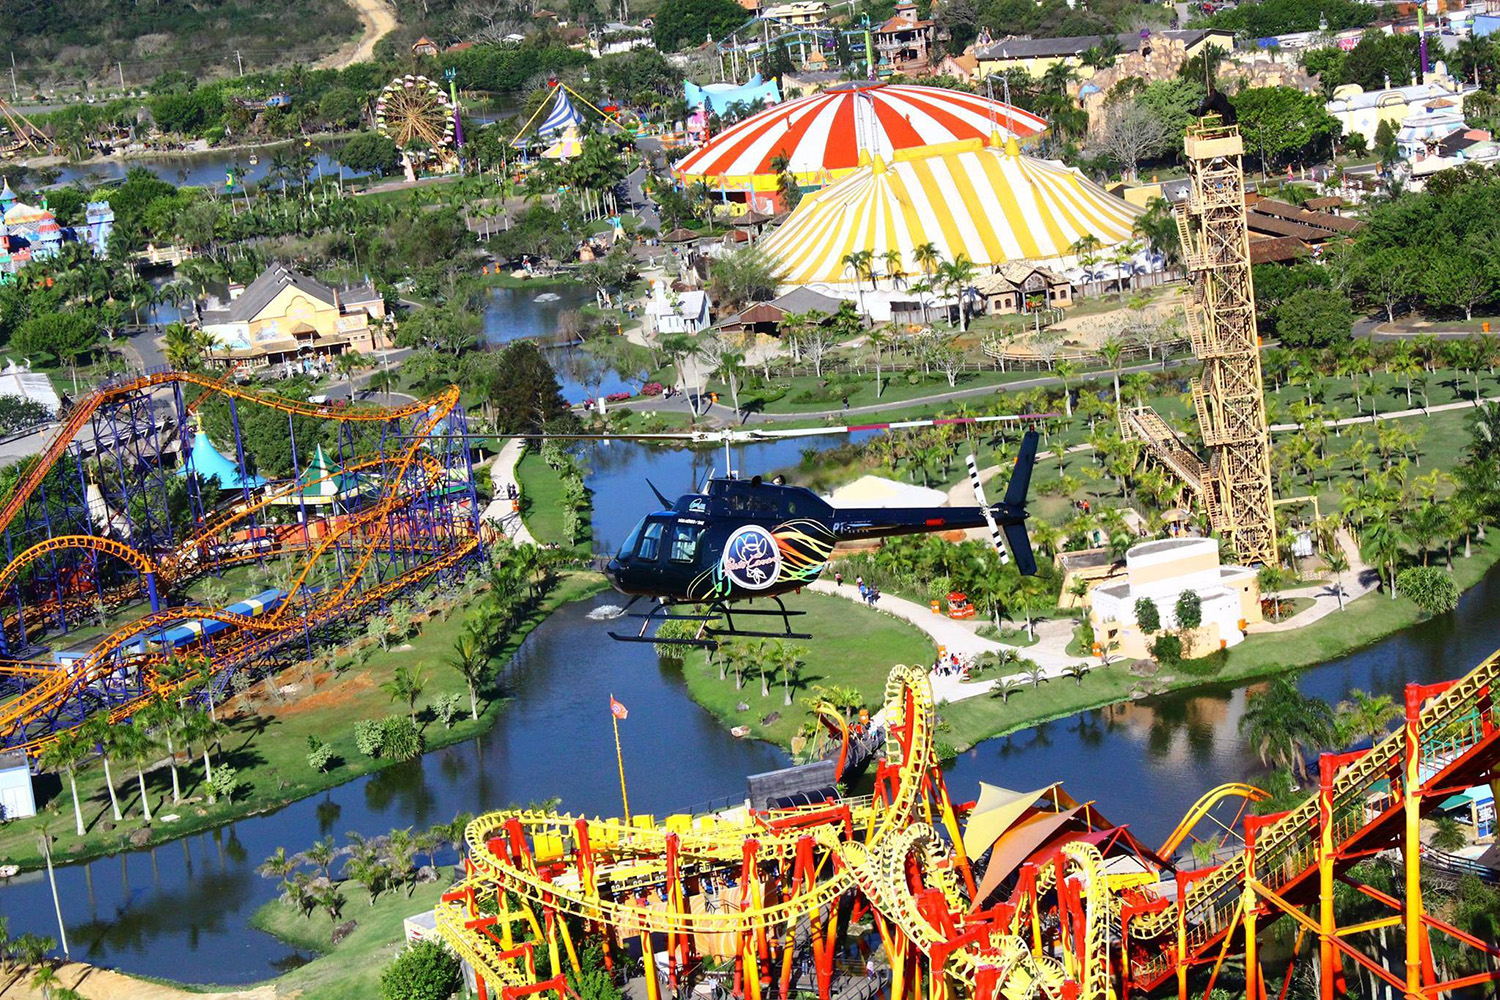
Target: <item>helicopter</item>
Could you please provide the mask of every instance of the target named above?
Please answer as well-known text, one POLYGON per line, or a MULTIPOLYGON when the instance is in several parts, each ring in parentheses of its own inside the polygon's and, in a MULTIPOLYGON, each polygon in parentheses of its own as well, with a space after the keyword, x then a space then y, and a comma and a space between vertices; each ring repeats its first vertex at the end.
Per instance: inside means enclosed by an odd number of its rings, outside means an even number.
MULTIPOLYGON (((978 507, 836 508, 808 488, 733 475, 709 476, 701 492, 684 494, 672 502, 647 480, 661 508, 641 518, 603 570, 614 588, 631 599, 619 614, 642 619, 635 634, 607 633, 616 641, 715 648, 722 636, 809 639, 811 634, 794 631, 790 619, 806 612, 787 609, 780 596, 810 584, 822 574, 837 543, 987 526, 1003 562, 1009 553, 1022 575, 1035 575, 1036 565, 1025 527, 1027 494, 1038 445, 1037 431, 1027 430, 1002 502, 992 506, 987 502, 972 453, 966 461, 978 507), (651 624, 672 620, 699 622, 699 628, 693 637, 648 636, 651 624), (780 631, 741 627, 735 616, 766 616, 780 618, 780 631), (649 612, 629 611, 642 598, 653 602, 649 612), (742 606, 751 601, 770 601, 776 608, 742 606)), ((653 437, 708 441, 722 436, 728 454, 728 443, 859 430, 1034 419, 1038 415, 952 418, 849 427, 780 431, 742 430, 653 437)))

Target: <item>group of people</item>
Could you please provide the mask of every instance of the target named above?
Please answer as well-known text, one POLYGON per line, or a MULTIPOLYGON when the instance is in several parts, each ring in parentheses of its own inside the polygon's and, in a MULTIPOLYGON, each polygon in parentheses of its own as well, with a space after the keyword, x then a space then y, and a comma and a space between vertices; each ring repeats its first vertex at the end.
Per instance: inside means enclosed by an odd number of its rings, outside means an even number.
MULTIPOLYGON (((866 584, 861 575, 856 577, 856 583, 861 600, 873 609, 881 596, 878 587, 873 584, 866 584)), ((838 586, 843 586, 843 576, 841 572, 835 572, 835 581, 838 586)))
POLYGON ((966 680, 974 664, 971 657, 960 658, 957 654, 949 652, 944 655, 939 655, 935 661, 931 673, 939 677, 955 677, 966 680))

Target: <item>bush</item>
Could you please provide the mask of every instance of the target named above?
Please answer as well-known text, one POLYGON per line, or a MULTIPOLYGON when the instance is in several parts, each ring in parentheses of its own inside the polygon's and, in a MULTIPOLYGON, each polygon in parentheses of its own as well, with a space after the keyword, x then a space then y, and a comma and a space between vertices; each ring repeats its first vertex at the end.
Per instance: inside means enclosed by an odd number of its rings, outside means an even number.
MULTIPOLYGON (((656 635, 658 639, 666 638, 675 639, 692 638, 696 636, 701 623, 681 620, 667 619, 659 626, 656 635)), ((688 647, 672 643, 656 643, 653 648, 659 657, 681 661, 688 647)))
POLYGON ((1151 644, 1150 651, 1154 659, 1163 666, 1175 666, 1182 661, 1182 641, 1178 636, 1170 634, 1162 634, 1151 644))
POLYGON ((1154 600, 1145 596, 1136 601, 1134 608, 1138 623, 1143 633, 1153 633, 1159 631, 1161 626, 1159 610, 1154 600))
POLYGON ((1397 576, 1397 589, 1423 611, 1431 615, 1442 614, 1453 610, 1457 606, 1460 591, 1448 573, 1437 567, 1412 567, 1402 570, 1397 576))
POLYGON ((307 759, 309 766, 320 773, 326 771, 333 755, 332 748, 325 742, 313 734, 309 734, 307 759))
POLYGON ((441 943, 429 940, 419 942, 406 949, 381 973, 381 994, 384 1000, 446 1000, 462 987, 462 977, 459 962, 441 943))
POLYGON ((231 800, 239 785, 239 781, 234 768, 226 765, 221 764, 214 768, 212 776, 209 783, 216 797, 225 801, 231 800))
POLYGON ((1175 615, 1178 627, 1189 630, 1199 628, 1202 623, 1202 611, 1201 598, 1195 591, 1185 590, 1179 595, 1175 608, 1175 615))
POLYGON ((381 722, 381 756, 396 761, 405 761, 414 759, 422 754, 424 747, 424 741, 421 733, 407 715, 391 715, 381 722))
POLYGON ((372 758, 378 758, 383 750, 384 730, 380 721, 371 719, 363 719, 355 723, 355 743, 360 752, 372 758))

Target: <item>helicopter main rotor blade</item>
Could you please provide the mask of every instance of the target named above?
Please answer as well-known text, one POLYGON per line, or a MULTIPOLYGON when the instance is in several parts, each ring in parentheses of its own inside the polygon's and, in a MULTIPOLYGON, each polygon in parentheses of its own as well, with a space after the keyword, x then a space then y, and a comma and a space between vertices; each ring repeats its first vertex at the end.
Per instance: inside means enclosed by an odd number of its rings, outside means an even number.
POLYGON ((890 431, 929 427, 1001 422, 1025 422, 1057 416, 1050 413, 938 418, 850 425, 788 429, 734 429, 724 432, 730 435, 729 440, 737 442, 751 442, 764 439, 801 437, 882 430, 890 431))
POLYGON ((1019 423, 1055 417, 1056 413, 1030 413, 1026 414, 939 418, 862 424, 781 429, 735 428, 712 429, 682 432, 638 433, 569 433, 473 434, 437 433, 416 435, 424 439, 497 440, 507 438, 517 438, 529 440, 597 440, 683 441, 700 444, 750 443, 778 439, 822 436, 882 430, 891 431, 928 427, 1002 422, 1019 423))

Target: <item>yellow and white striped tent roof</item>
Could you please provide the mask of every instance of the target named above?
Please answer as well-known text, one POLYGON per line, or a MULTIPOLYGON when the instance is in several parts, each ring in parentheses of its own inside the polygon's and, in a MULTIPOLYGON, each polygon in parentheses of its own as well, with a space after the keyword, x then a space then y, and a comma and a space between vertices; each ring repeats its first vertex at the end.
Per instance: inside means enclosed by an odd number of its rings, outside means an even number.
POLYGON ((1129 240, 1140 211, 1061 163, 1022 155, 1013 138, 1003 145, 996 135, 989 142, 973 139, 895 152, 889 165, 880 158, 804 199, 784 224, 764 239, 761 249, 778 260, 782 284, 852 284, 855 278, 843 259, 853 252, 872 250, 876 274, 887 274, 884 254, 893 249, 901 253, 901 273, 919 276, 923 270, 912 249, 932 241, 944 261, 955 261, 960 253, 981 268, 1016 260, 1045 261, 1073 256, 1072 244, 1090 233, 1106 248, 1129 240))

